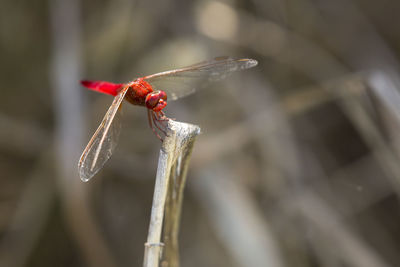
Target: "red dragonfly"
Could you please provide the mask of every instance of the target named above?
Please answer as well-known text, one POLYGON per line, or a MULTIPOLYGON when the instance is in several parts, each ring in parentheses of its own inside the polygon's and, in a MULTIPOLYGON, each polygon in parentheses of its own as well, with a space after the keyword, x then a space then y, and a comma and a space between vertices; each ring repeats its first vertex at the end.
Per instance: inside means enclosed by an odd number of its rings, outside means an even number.
POLYGON ((257 61, 253 59, 234 59, 227 57, 220 57, 212 60, 199 63, 190 66, 168 71, 158 73, 135 79, 127 83, 121 83, 117 84, 104 81, 81 81, 82 85, 92 90, 112 95, 115 97, 104 118, 83 152, 79 161, 78 168, 80 177, 83 181, 87 181, 93 177, 104 165, 111 156, 116 146, 120 130, 121 104, 124 99, 134 105, 145 106, 147 109, 149 122, 150 126, 159 139, 164 140, 159 134, 165 134, 163 122, 169 121, 162 110, 167 104, 167 95, 169 100, 174 100, 183 97, 192 93, 197 89, 204 86, 207 81, 221 80, 231 73, 237 71, 253 67, 257 65, 257 61))

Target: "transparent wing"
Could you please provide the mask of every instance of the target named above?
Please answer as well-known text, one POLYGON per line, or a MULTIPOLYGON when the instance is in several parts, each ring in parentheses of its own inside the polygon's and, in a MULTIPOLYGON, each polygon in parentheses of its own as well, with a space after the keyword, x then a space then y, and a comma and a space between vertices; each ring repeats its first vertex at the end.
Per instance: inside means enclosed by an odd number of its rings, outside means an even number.
POLYGON ((85 182, 92 178, 104 165, 111 156, 116 146, 121 128, 121 119, 120 121, 121 114, 120 107, 125 95, 129 88, 127 85, 115 97, 111 105, 101 123, 89 142, 82 154, 78 165, 78 169, 81 180, 85 182))
POLYGON ((257 65, 257 61, 253 59, 234 59, 227 57, 219 57, 212 60, 199 63, 187 67, 163 72, 143 77, 145 80, 151 84, 154 90, 162 90, 166 92, 169 100, 175 100, 192 93, 197 89, 203 87, 210 81, 214 81, 223 79, 233 72, 253 67, 257 65))

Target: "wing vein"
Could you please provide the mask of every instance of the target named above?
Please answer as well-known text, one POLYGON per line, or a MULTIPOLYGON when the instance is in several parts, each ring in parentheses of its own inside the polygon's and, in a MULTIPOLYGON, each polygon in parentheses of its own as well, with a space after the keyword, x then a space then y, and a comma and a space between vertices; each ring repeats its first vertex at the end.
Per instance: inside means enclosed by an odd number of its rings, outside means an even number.
POLYGON ((78 166, 80 176, 83 181, 88 181, 105 163, 109 158, 114 150, 119 133, 119 128, 116 128, 116 123, 119 127, 119 118, 117 123, 115 118, 120 109, 121 105, 129 86, 126 86, 118 93, 103 119, 100 125, 92 137, 81 156, 78 166), (103 151, 107 149, 110 151, 103 151), (113 128, 113 130, 109 129, 113 128))

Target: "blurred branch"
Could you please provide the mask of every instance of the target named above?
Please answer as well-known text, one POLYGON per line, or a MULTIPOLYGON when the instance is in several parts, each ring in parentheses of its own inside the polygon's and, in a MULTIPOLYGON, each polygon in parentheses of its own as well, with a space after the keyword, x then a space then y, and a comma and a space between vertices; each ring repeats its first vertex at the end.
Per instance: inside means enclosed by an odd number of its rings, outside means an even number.
POLYGON ((88 186, 83 184, 79 179, 76 165, 82 148, 84 123, 83 118, 83 95, 78 85, 81 74, 81 58, 80 49, 81 39, 80 0, 65 1, 64 0, 50 1, 50 19, 53 50, 51 68, 51 80, 54 90, 54 105, 57 123, 55 141, 57 160, 57 180, 65 218, 70 231, 85 258, 87 266, 102 266, 109 267, 116 266, 110 250, 101 234, 98 226, 93 216, 88 200, 88 186))
POLYGON ((0 114, 0 147, 1 147, 19 154, 21 155, 34 156, 36 157, 38 152, 42 150, 45 146, 51 142, 51 140, 48 133, 37 125, 30 122, 16 120, 15 118, 9 117, 3 114, 0 114))
MULTIPOLYGON (((319 230, 325 238, 325 245, 328 246, 332 253, 336 251, 337 256, 350 266, 363 267, 385 267, 389 266, 379 254, 356 234, 356 232, 348 226, 337 212, 320 198, 311 192, 302 192, 291 197, 287 196, 283 198, 285 203, 283 207, 289 208, 292 212, 297 213, 304 217, 308 223, 312 224, 313 228, 319 230)), ((319 246, 318 240, 316 240, 315 246, 319 246)))
POLYGON ((340 102, 345 112, 358 130, 365 141, 369 145, 380 164, 384 167, 384 169, 391 181, 397 194, 400 195, 400 167, 398 163, 399 159, 393 149, 388 144, 385 137, 382 132, 381 126, 377 124, 373 117, 371 116, 371 112, 363 101, 367 96, 366 92, 368 84, 367 85, 366 80, 361 77, 354 77, 353 79, 349 79, 335 85, 327 87, 331 92, 340 96, 340 102))
MULTIPOLYGON (((289 127, 285 123, 287 119, 279 103, 270 88, 265 88, 265 84, 260 84, 258 78, 250 76, 248 80, 237 81, 232 87, 247 88, 247 94, 242 94, 229 89, 228 92, 247 116, 247 120, 241 122, 214 137, 207 140, 204 145, 199 146, 201 150, 196 150, 196 155, 206 155, 206 162, 200 162, 201 165, 208 165, 218 158, 222 159, 222 155, 234 151, 241 155, 241 147, 250 142, 255 142, 263 158, 260 168, 265 171, 271 171, 272 167, 276 168, 280 178, 287 178, 271 180, 270 174, 268 180, 270 184, 268 194, 278 194, 282 191, 276 189, 283 186, 288 179, 291 173, 299 173, 289 127), (283 157, 286 166, 291 172, 282 170, 283 157), (275 164, 270 164, 273 159, 275 164)), ((263 216, 263 212, 257 205, 256 201, 246 187, 236 181, 234 171, 230 168, 220 170, 215 173, 201 171, 201 179, 197 179, 193 190, 199 193, 199 201, 203 202, 217 230, 226 248, 231 251, 234 259, 242 266, 282 266, 283 262, 275 239, 270 230, 270 224, 263 216)), ((261 180, 266 183, 267 179, 261 180)), ((263 177, 268 177, 264 173, 263 177)))
POLYGON ((200 132, 200 128, 194 125, 168 120, 167 133, 160 152, 152 206, 148 237, 145 246, 144 267, 155 267, 159 266, 162 250, 164 245, 161 241, 161 233, 163 225, 164 215, 164 209, 166 208, 165 224, 164 229, 165 255, 164 260, 169 266, 174 267, 179 266, 178 251, 178 232, 182 201, 183 201, 183 192, 190 155, 196 138, 200 132))
POLYGON ((381 31, 378 31, 379 27, 374 25, 373 21, 361 7, 361 5, 355 1, 339 0, 334 3, 341 8, 328 8, 322 4, 314 3, 306 6, 311 9, 309 12, 314 14, 316 20, 314 26, 319 35, 325 42, 330 44, 330 47, 336 55, 345 60, 346 64, 352 69, 356 71, 371 69, 375 69, 382 70, 399 79, 398 73, 400 66, 395 54, 390 45, 387 44, 388 39, 382 36, 381 31), (335 19, 339 16, 343 19, 339 20, 335 19), (347 21, 352 21, 351 26, 347 21))
POLYGON ((38 240, 49 215, 55 195, 55 187, 52 180, 49 176, 52 171, 47 169, 52 163, 52 151, 45 150, 40 157, 38 163, 32 171, 23 190, 14 215, 8 228, 2 236, 0 240, 0 266, 15 267, 20 267, 25 266, 38 240))
POLYGON ((245 11, 240 11, 239 16, 241 24, 237 34, 240 38, 232 40, 231 42, 248 48, 261 55, 274 60, 294 69, 300 73, 304 74, 315 81, 322 81, 347 74, 349 69, 336 58, 326 49, 321 45, 313 40, 292 30, 288 27, 267 19, 256 19, 245 11), (252 29, 250 32, 248 29, 252 29))
POLYGON ((193 190, 197 193, 199 201, 202 203, 216 229, 215 232, 223 242, 236 262, 241 266, 251 267, 266 266, 273 266, 275 267, 284 266, 281 257, 278 245, 274 237, 270 226, 263 216, 263 211, 258 207, 256 202, 249 190, 235 179, 236 174, 229 170, 231 168, 220 168, 215 171, 204 171, 200 172, 201 177, 193 180, 193 190))

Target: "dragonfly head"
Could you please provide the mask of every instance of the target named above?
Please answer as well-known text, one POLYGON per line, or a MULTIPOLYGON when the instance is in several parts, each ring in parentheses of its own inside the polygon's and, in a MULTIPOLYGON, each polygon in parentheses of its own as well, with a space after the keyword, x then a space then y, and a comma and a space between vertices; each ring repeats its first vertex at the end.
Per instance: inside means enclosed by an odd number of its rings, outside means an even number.
POLYGON ((145 103, 147 108, 157 112, 161 111, 167 104, 167 96, 165 92, 163 91, 154 91, 146 95, 145 103))

